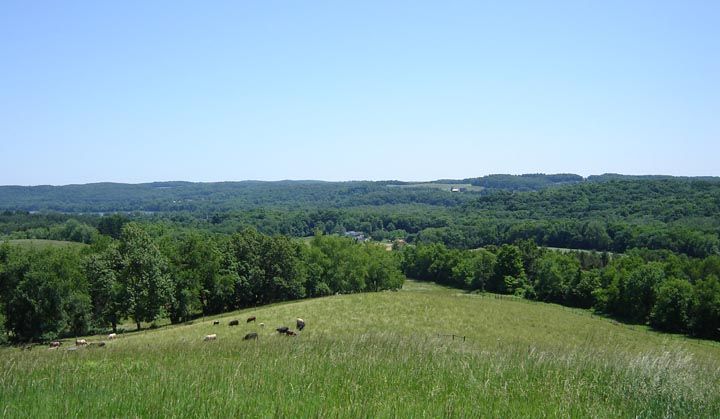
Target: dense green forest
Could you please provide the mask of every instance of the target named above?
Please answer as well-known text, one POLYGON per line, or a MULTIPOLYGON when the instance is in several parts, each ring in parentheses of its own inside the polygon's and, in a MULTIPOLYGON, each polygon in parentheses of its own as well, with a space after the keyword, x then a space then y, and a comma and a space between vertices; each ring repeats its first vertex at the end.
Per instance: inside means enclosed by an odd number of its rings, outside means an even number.
POLYGON ((662 176, 632 176, 609 174, 585 178, 571 174, 527 174, 523 175, 491 175, 477 178, 440 180, 435 182, 415 183, 396 181, 362 181, 340 182, 304 181, 279 181, 275 182, 253 181, 207 183, 177 182, 157 182, 140 184, 103 183, 57 186, 0 186, 0 210, 49 211, 77 213, 148 212, 176 212, 183 211, 200 214, 262 208, 307 209, 348 208, 352 207, 412 204, 453 207, 472 201, 480 195, 486 195, 498 191, 535 191, 573 185, 622 181, 635 182, 720 182, 720 178, 689 178, 662 176), (451 186, 456 184, 470 184, 480 187, 457 193, 450 193, 451 186), (448 185, 444 190, 437 185, 448 185), (414 188, 397 187, 410 185, 414 188))
MULTIPOLYGON (((526 192, 498 189, 475 192, 452 192, 431 187, 397 188, 383 182, 354 182, 336 183, 314 182, 248 182, 221 184, 183 184, 177 187, 145 185, 119 185, 121 193, 106 185, 80 185, 93 192, 70 194, 61 200, 52 194, 42 195, 36 202, 49 202, 48 207, 82 207, 89 212, 84 215, 75 212, 26 214, 33 207, 23 206, 23 199, 7 196, 0 200, 0 207, 11 208, 0 214, 0 234, 13 238, 46 238, 90 242, 90 232, 75 224, 63 225, 73 220, 102 230, 100 212, 107 208, 122 209, 123 217, 169 224, 174 226, 230 234, 250 225, 265 234, 298 237, 310 236, 319 231, 329 234, 360 231, 379 240, 401 238, 409 242, 429 243, 440 242, 452 248, 469 249, 530 239, 543 246, 561 247, 618 252, 633 248, 667 249, 697 257, 703 257, 718 253, 720 224, 720 181, 713 178, 639 178, 605 175, 593 180, 572 183, 573 175, 487 176, 482 179, 544 179, 552 176, 562 185, 526 192), (204 201, 198 201, 198 190, 218 188, 204 201), (154 193, 169 194, 167 200, 158 198, 154 193), (134 195, 134 187, 146 190, 134 195)), ((515 189, 521 189, 527 180, 517 180, 515 189)))
POLYGON ((459 194, 452 194, 428 188, 393 188, 389 185, 399 185, 403 182, 362 182, 281 181, 277 182, 245 181, 214 183, 162 182, 143 184, 125 184, 103 183, 82 185, 22 187, 18 186, 0 186, 0 209, 13 210, 97 213, 110 212, 174 212, 183 211, 199 214, 261 208, 341 208, 365 205, 425 204, 453 207, 461 204, 467 198, 459 194))
POLYGON ((404 275, 470 289, 506 293, 595 310, 625 321, 651 324, 655 328, 717 339, 719 302, 718 287, 720 243, 720 179, 606 175, 583 178, 572 174, 556 175, 493 175, 480 178, 408 184, 404 182, 233 182, 210 184, 171 182, 137 185, 105 184, 28 187, 0 187, 0 240, 11 240, 0 248, 0 323, 14 340, 45 339, 115 326, 125 317, 139 324, 164 316, 178 322, 195 316, 277 301, 345 292, 398 288, 404 275), (16 239, 44 239, 86 243, 84 247, 36 248, 12 244, 16 239), (352 230, 373 238, 373 242, 361 245, 341 237, 352 230), (379 240, 404 248, 399 252, 386 252, 379 240), (569 254, 547 251, 546 247, 578 250, 569 254), (454 185, 473 185, 474 189, 449 190, 454 185), (296 239, 315 236, 308 244, 296 239))

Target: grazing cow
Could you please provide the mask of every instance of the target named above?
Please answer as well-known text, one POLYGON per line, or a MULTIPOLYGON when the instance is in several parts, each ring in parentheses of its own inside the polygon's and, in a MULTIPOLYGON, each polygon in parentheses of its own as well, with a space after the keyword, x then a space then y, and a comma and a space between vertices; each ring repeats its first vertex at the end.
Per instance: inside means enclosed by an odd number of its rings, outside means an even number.
POLYGON ((217 339, 217 334, 212 334, 204 336, 203 341, 213 341, 217 339))
POLYGON ((298 330, 301 331, 304 329, 305 325, 305 323, 303 319, 299 318, 297 318, 296 323, 298 330))
POLYGON ((291 330, 288 330, 284 333, 288 336, 297 336, 297 332, 296 334, 295 332, 291 330))
POLYGON ((57 348, 62 345, 62 342, 58 341, 52 341, 50 344, 50 348, 57 348))
POLYGON ((252 316, 248 318, 247 319, 246 323, 255 322, 256 320, 256 316, 252 316))
POLYGON ((219 325, 220 323, 220 321, 219 320, 215 320, 214 322, 213 320, 213 325, 219 325))
POLYGON ((86 345, 89 343, 84 339, 76 339, 75 345, 78 346, 86 345))
POLYGON ((265 326, 265 324, 263 323, 259 323, 259 326, 262 328, 266 327, 265 326))
POLYGON ((107 337, 108 340, 112 340, 117 338, 117 334, 115 333, 110 333, 107 337))
POLYGON ((97 346, 99 347, 103 347, 107 344, 103 341, 99 341, 101 342, 98 342, 97 346))
POLYGON ((250 333, 249 333, 244 336, 243 340, 257 340, 258 338, 258 334, 254 332, 250 333))
POLYGON ((283 326, 284 327, 280 327, 276 328, 276 331, 281 334, 287 333, 287 332, 289 329, 289 327, 283 326))
POLYGON ((239 325, 239 321, 237 320, 233 320, 229 322, 229 326, 235 326, 239 325))

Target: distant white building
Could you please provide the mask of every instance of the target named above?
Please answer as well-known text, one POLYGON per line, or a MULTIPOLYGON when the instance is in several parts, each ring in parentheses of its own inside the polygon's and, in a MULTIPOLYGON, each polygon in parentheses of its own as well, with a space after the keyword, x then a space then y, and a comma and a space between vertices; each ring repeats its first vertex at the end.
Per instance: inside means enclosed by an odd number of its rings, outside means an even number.
POLYGON ((345 234, 346 237, 350 237, 354 239, 359 242, 363 242, 370 239, 367 237, 365 237, 364 233, 360 232, 352 231, 347 231, 345 234))

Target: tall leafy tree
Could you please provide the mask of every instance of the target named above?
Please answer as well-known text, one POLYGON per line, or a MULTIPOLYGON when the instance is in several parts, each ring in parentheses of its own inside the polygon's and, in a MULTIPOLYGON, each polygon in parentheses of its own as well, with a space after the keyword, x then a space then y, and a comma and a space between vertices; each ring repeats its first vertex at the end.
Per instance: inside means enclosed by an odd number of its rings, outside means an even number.
POLYGON ((399 264, 397 258, 394 254, 387 252, 384 248, 372 245, 362 247, 366 254, 367 271, 366 288, 367 291, 379 291, 385 289, 397 289, 401 288, 404 281, 403 275, 399 268, 399 264))
POLYGON ((8 298, 6 307, 7 325, 18 340, 27 341, 51 339, 66 334, 84 334, 88 329, 89 307, 83 297, 87 292, 84 278, 81 273, 79 255, 71 249, 48 249, 17 252, 18 264, 26 267, 16 266, 17 281, 8 298))
POLYGON ((566 303, 570 306, 585 308, 591 308, 595 303, 595 298, 593 293, 601 287, 601 280, 599 271, 595 268, 594 270, 582 271, 577 275, 571 283, 567 292, 566 299, 566 303))
POLYGON ((268 285, 266 301, 277 301, 297 299, 305 296, 306 291, 304 286, 305 280, 304 270, 300 268, 301 254, 299 244, 294 242, 283 236, 278 236, 266 239, 263 247, 262 268, 265 276, 265 280, 268 285))
POLYGON ((127 305, 125 299, 126 294, 124 284, 120 282, 119 277, 123 269, 123 262, 120 256, 117 245, 113 244, 100 252, 91 254, 84 261, 84 271, 88 281, 90 302, 92 309, 93 322, 100 327, 111 326, 112 330, 116 333, 118 323, 127 311, 127 305))
POLYGON ((121 269, 117 277, 122 286, 122 295, 127 307, 127 313, 135 321, 138 331, 141 326, 141 322, 150 322, 160 316, 171 301, 172 295, 172 285, 165 271, 167 262, 152 239, 138 223, 129 223, 122 227, 120 238, 119 252, 121 263, 121 269))
POLYGON ((306 278, 307 276, 306 287, 309 296, 316 297, 329 295, 333 292, 328 284, 328 274, 333 265, 333 261, 316 245, 303 247, 303 256, 306 278))
POLYGON ((244 307, 262 304, 265 297, 263 290, 266 288, 265 279, 265 273, 262 268, 262 254, 261 250, 263 246, 264 236, 253 229, 244 229, 244 230, 232 236, 229 243, 228 248, 230 255, 230 263, 237 275, 237 281, 235 282, 234 303, 236 307, 244 307))
POLYGON ((688 330, 690 310, 693 298, 693 288, 691 284, 685 280, 670 278, 658 286, 656 301, 649 316, 650 325, 657 329, 672 332, 684 332, 688 330))
POLYGON ((513 293, 522 287, 527 282, 521 251, 516 245, 502 245, 498 251, 493 279, 488 286, 488 290, 503 293, 513 293))
POLYGON ((129 222, 129 219, 125 216, 121 214, 114 214, 103 216, 100 220, 98 226, 98 230, 101 234, 109 236, 115 239, 119 239, 122 231, 122 227, 129 222))
POLYGON ((558 252, 548 252, 539 261, 537 265, 537 274, 535 275, 534 288, 535 293, 538 299, 558 303, 564 303, 570 291, 572 284, 577 282, 577 279, 580 275, 580 264, 578 260, 575 256, 568 254, 562 254, 558 252))
POLYGON ((665 273, 663 264, 659 262, 645 263, 637 257, 626 257, 606 272, 611 278, 610 282, 606 288, 597 294, 602 303, 602 308, 608 313, 632 322, 645 323, 655 302, 656 287, 665 280, 665 273))
POLYGON ((472 252, 465 252, 459 256, 459 261, 452 270, 453 281, 454 285, 459 287, 476 290, 484 290, 493 277, 496 263, 496 256, 492 253, 484 249, 479 249, 472 252))
POLYGON ((690 329, 692 334, 696 336, 716 339, 720 339, 720 280, 715 276, 711 276, 707 278, 699 281, 695 285, 690 317, 690 329))

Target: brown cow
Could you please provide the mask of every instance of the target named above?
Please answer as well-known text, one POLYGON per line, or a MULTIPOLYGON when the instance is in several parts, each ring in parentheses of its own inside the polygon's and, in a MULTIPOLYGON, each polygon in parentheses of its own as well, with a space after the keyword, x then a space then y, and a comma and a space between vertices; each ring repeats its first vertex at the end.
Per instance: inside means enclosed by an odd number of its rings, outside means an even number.
POLYGON ((233 320, 229 322, 229 326, 235 326, 239 325, 239 321, 237 320, 233 320))
POLYGON ((256 320, 256 316, 252 316, 248 318, 247 319, 246 323, 255 322, 256 320))
POLYGON ((50 344, 50 348, 57 348, 61 346, 62 344, 62 342, 60 341, 52 341, 50 344))
POLYGON ((244 336, 243 340, 257 340, 258 338, 258 334, 254 332, 250 333, 249 333, 244 336))

